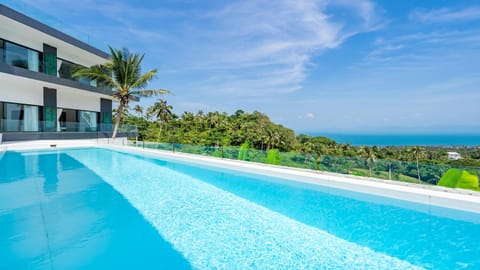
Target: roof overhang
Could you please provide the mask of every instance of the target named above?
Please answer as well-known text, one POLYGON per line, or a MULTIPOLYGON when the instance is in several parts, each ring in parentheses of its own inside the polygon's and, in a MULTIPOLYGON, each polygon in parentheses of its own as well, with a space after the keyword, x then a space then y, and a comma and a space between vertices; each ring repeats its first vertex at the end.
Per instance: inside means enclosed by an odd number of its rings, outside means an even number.
MULTIPOLYGON (((76 54, 82 54, 82 57, 87 57, 88 62, 97 64, 104 63, 109 58, 109 54, 88 44, 77 39, 40 22, 14 10, 0 3, 0 31, 6 33, 12 32, 24 39, 28 38, 31 39, 40 40, 43 42, 56 47, 63 52, 69 53, 73 56, 76 54), (21 32, 21 36, 17 34, 21 32)), ((32 48, 37 50, 40 48, 32 48)))

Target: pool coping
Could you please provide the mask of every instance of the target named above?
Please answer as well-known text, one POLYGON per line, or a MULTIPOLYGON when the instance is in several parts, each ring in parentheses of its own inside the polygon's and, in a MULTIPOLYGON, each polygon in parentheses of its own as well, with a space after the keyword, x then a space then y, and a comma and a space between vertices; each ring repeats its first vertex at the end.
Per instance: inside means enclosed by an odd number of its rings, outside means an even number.
POLYGON ((0 145, 0 151, 5 150, 34 150, 58 148, 91 147, 97 147, 121 151, 148 155, 159 158, 167 158, 182 161, 189 161, 194 163, 217 167, 251 172, 298 182, 369 194, 418 203, 480 214, 480 192, 410 183, 368 177, 354 176, 328 172, 258 163, 191 154, 154 149, 144 149, 126 145, 126 140, 122 139, 113 141, 105 139, 96 140, 60 140, 17 142, 0 145))

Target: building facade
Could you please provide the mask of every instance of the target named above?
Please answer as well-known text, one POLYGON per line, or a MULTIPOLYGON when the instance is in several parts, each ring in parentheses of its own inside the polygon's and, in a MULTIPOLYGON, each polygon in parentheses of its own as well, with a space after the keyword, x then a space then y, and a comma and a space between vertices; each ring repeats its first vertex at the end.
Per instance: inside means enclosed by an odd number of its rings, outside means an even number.
POLYGON ((3 135, 3 141, 14 140, 72 138, 92 138, 101 135, 106 137, 111 133, 112 113, 112 90, 86 78, 72 78, 73 69, 79 66, 87 67, 97 64, 104 64, 110 55, 102 51, 20 13, 0 4, 0 131, 3 135))

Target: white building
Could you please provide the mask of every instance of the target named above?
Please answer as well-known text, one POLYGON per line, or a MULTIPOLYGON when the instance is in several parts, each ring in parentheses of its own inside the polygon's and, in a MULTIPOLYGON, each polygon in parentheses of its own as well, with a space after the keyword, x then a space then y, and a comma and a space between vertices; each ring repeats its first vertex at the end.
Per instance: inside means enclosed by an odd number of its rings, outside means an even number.
POLYGON ((457 160, 462 159, 462 156, 457 152, 447 152, 448 158, 448 160, 457 160))
POLYGON ((0 4, 0 133, 3 133, 3 140, 49 139, 56 138, 88 138, 97 137, 100 131, 102 136, 108 136, 111 130, 112 112, 112 90, 100 87, 96 83, 85 78, 76 79, 72 78, 72 69, 77 65, 88 67, 97 64, 105 63, 110 55, 102 51, 7 7, 0 4))

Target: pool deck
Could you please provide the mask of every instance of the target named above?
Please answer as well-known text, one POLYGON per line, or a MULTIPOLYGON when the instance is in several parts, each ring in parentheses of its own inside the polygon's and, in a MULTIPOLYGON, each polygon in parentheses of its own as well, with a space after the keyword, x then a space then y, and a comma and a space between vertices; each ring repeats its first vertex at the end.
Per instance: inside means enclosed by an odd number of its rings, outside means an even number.
POLYGON ((139 148, 127 146, 124 138, 113 141, 109 139, 79 140, 51 140, 12 142, 0 144, 0 152, 6 150, 34 150, 58 148, 89 147, 99 147, 140 154, 172 160, 187 161, 193 163, 260 174, 310 184, 323 186, 380 196, 429 205, 476 213, 480 215, 480 192, 460 189, 454 189, 428 185, 385 180, 375 178, 354 176, 327 172, 263 164, 243 161, 224 159, 212 157, 160 150, 139 148))

